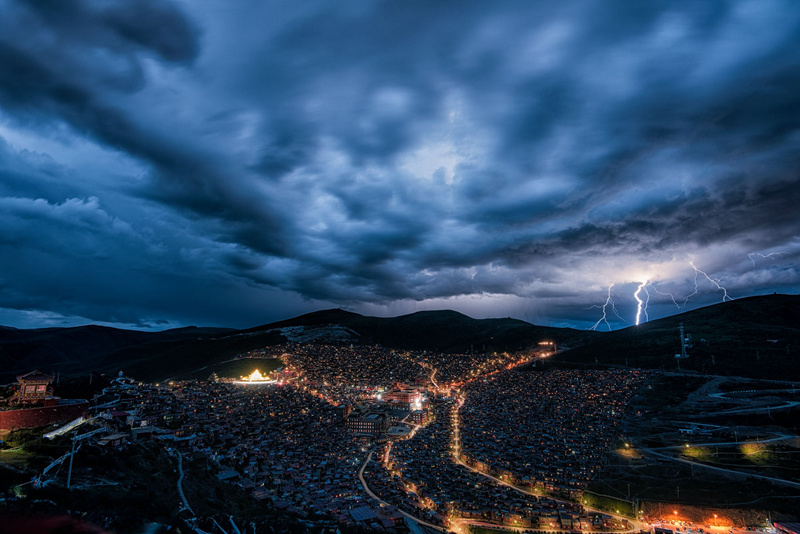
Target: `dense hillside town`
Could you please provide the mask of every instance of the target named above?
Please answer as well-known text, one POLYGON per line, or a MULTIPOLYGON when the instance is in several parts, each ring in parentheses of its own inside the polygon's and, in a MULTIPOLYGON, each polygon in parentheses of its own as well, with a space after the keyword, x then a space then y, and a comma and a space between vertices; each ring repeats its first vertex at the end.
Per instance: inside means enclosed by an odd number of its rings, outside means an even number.
MULTIPOLYGON (((545 341, 538 349, 515 353, 446 353, 392 350, 377 346, 293 343, 242 352, 235 361, 247 374, 241 377, 212 374, 205 379, 148 383, 125 377, 122 371, 89 401, 81 401, 85 411, 65 426, 52 429, 44 438, 71 441, 71 449, 33 478, 33 489, 60 486, 85 487, 96 476, 90 454, 80 451, 80 446, 92 447, 97 456, 162 451, 177 464, 179 476, 170 498, 177 522, 200 533, 221 520, 208 508, 197 490, 184 489, 184 468, 231 489, 262 510, 290 518, 307 530, 359 528, 394 533, 428 529, 461 532, 483 525, 514 530, 630 532, 650 528, 632 502, 618 499, 597 506, 588 485, 608 464, 611 452, 624 437, 621 428, 634 395, 652 382, 657 372, 633 369, 577 370, 541 367, 555 348, 545 341), (277 368, 262 375, 258 367, 280 357, 277 368)), ((36 372, 20 376, 8 407, 26 400, 43 404, 53 397, 51 376, 36 372)), ((253 518, 242 512, 229 522, 245 522, 253 518)), ((251 520, 253 532, 267 532, 251 520)))

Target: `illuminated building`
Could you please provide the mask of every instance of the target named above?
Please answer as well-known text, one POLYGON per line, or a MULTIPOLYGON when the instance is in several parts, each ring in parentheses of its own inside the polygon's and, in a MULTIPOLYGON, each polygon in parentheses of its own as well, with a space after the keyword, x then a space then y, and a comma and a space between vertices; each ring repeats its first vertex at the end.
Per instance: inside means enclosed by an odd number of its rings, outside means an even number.
POLYGON ((345 426, 350 431, 359 434, 377 436, 387 427, 387 420, 384 414, 377 414, 359 415, 354 413, 349 415, 345 420, 345 426))
POLYGON ((36 370, 16 377, 19 383, 17 391, 7 401, 9 409, 0 410, 0 436, 13 429, 24 428, 33 428, 69 420, 88 415, 88 401, 81 399, 62 399, 53 395, 52 384, 54 377, 36 370))
POLYGON ((383 395, 383 399, 386 401, 396 401, 411 404, 421 399, 421 394, 418 390, 405 389, 401 390, 393 390, 383 395))
POLYGON ((11 400, 12 403, 27 404, 36 404, 53 405, 57 404, 57 398, 52 397, 52 389, 51 384, 55 378, 35 369, 34 371, 16 377, 20 387, 11 400))
POLYGON ((382 395, 385 402, 392 402, 397 403, 396 406, 411 411, 422 409, 426 400, 420 391, 412 389, 396 389, 382 395))
POLYGON ((427 412, 423 410, 414 410, 410 415, 410 419, 414 424, 423 425, 427 420, 427 412))
POLYGON ((233 383, 239 385, 255 385, 274 384, 278 381, 263 375, 256 369, 252 374, 248 376, 244 376, 239 380, 234 380, 233 383))

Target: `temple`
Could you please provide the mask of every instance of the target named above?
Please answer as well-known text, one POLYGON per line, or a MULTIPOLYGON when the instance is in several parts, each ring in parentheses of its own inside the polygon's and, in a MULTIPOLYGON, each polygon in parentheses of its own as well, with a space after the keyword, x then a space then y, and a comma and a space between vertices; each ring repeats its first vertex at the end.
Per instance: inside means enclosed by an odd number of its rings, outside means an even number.
POLYGON ((54 377, 46 374, 38 370, 35 370, 28 373, 17 376, 19 387, 15 394, 8 400, 10 405, 16 404, 50 406, 58 404, 58 397, 53 396, 52 384, 54 377))

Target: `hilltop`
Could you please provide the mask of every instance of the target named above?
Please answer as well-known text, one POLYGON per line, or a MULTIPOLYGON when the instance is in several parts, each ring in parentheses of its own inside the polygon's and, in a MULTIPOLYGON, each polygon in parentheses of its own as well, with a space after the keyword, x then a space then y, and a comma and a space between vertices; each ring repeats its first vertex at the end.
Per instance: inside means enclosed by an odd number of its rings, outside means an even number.
POLYGON ((677 370, 676 353, 680 353, 679 325, 683 323, 685 333, 691 337, 691 346, 686 350, 690 357, 680 362, 681 369, 713 374, 740 376, 755 378, 800 379, 800 295, 773 294, 739 299, 706 307, 607 333, 589 339, 581 346, 557 356, 556 361, 585 364, 613 364, 660 369, 677 370))
POLYGON ((71 375, 86 373, 92 370, 114 373, 121 369, 132 376, 148 380, 185 375, 231 358, 243 352, 283 343, 300 337, 323 342, 367 344, 379 344, 389 348, 449 352, 472 351, 507 351, 523 349, 546 339, 560 343, 576 344, 594 336, 594 332, 536 326, 516 319, 474 319, 454 311, 427 311, 391 318, 370 317, 338 309, 315 312, 290 319, 240 331, 227 329, 199 328, 185 328, 160 332, 141 332, 92 325, 73 328, 51 328, 26 330, 0 329, 0 381, 13 381, 14 375, 34 368, 71 375), (331 335, 334 327, 338 327, 337 336, 331 335))
POLYGON ((258 332, 273 329, 302 326, 306 328, 316 328, 333 325, 344 326, 357 334, 359 343, 381 345, 385 347, 413 350, 431 350, 443 352, 492 351, 508 351, 525 349, 545 339, 561 344, 578 344, 596 336, 597 333, 565 328, 541 327, 521 320, 509 318, 495 319, 474 319, 461 313, 449 310, 423 311, 401 316, 385 318, 366 316, 338 309, 314 312, 284 321, 250 329, 244 332, 258 332))
POLYGON ((156 332, 147 332, 94 325, 63 328, 21 329, 1 328, 0 334, 0 380, 7 381, 17 374, 37 368, 47 372, 56 371, 68 374, 78 374, 105 367, 118 361, 115 355, 118 351, 137 347, 144 353, 151 347, 197 340, 204 340, 223 333, 231 332, 232 329, 187 327, 156 332))
POLYGON ((612 332, 599 332, 538 326, 513 318, 474 319, 453 310, 425 311, 389 318, 371 317, 339 309, 322 310, 290 319, 243 330, 192 327, 155 332, 142 332, 89 325, 75 328, 15 329, 0 328, 0 383, 12 381, 16 374, 36 368, 49 372, 78 375, 92 370, 113 373, 121 369, 130 375, 146 380, 201 374, 205 368, 232 358, 240 353, 293 341, 350 344, 375 344, 390 348, 447 352, 488 352, 523 350, 545 340, 555 342, 562 352, 553 359, 563 365, 625 365, 649 368, 677 369, 674 353, 680 352, 678 326, 682 322, 694 345, 689 350, 690 358, 681 362, 681 368, 709 373, 764 378, 800 378, 800 295, 768 295, 730 301, 612 332))

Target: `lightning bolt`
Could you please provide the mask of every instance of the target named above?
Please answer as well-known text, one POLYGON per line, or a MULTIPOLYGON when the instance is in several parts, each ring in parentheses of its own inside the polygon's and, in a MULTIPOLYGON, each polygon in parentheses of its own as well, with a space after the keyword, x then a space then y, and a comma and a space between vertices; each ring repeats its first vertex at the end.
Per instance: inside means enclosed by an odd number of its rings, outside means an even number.
POLYGON ((668 292, 663 292, 659 290, 651 283, 646 286, 645 289, 646 291, 648 286, 650 288, 657 294, 662 296, 666 296, 670 298, 675 306, 679 309, 685 308, 688 302, 689 297, 685 297, 683 300, 683 305, 679 304, 677 300, 673 294, 668 292))
POLYGON ((637 302, 637 310, 635 323, 638 327, 640 323, 641 315, 643 312, 645 316, 645 322, 649 321, 649 317, 647 311, 647 307, 649 303, 650 295, 646 288, 648 287, 650 281, 646 280, 641 282, 633 296, 637 302), (640 298, 640 293, 644 290, 646 297, 644 301, 640 298))
MULTIPOLYGON (((711 277, 705 272, 697 268, 692 261, 690 264, 695 272, 694 283, 694 291, 682 299, 680 303, 672 293, 661 291, 654 286, 655 282, 645 281, 640 283, 634 293, 634 298, 637 302, 636 325, 641 323, 642 314, 644 314, 644 322, 649 321, 648 308, 650 297, 650 289, 652 289, 656 294, 669 297, 678 309, 685 309, 690 298, 698 294, 699 290, 698 276, 702 275, 718 289, 723 291, 723 302, 734 299, 728 295, 726 288, 721 285, 721 279, 711 277), (641 296, 644 291, 644 297, 641 296)), ((757 255, 766 258, 768 257, 774 261, 774 256, 785 254, 785 252, 778 252, 766 255, 755 253, 749 254, 750 259, 754 262, 753 256, 757 255)))
POLYGON ((717 290, 722 290, 724 294, 723 295, 722 302, 725 302, 727 300, 735 300, 728 295, 726 288, 720 285, 721 279, 711 278, 708 274, 703 271, 699 269, 690 261, 690 265, 691 265, 695 271, 695 291, 690 296, 697 294, 698 290, 697 277, 698 273, 701 274, 717 288, 717 290))
MULTIPOLYGON (((651 297, 650 289, 658 295, 669 297, 677 309, 685 309, 690 299, 699 293, 699 275, 704 276, 718 290, 723 292, 722 302, 734 300, 728 293, 726 288, 721 285, 722 279, 709 276, 706 272, 696 267, 693 262, 688 262, 694 271, 694 291, 681 299, 676 298, 673 293, 660 291, 655 285, 657 282, 647 279, 639 283, 633 295, 637 303, 637 309, 635 319, 635 324, 640 326, 644 315, 644 322, 649 322, 648 308, 651 297)), ((601 323, 605 323, 610 332, 611 328, 608 318, 611 313, 624 322, 615 306, 612 296, 611 291, 615 284, 611 284, 608 288, 605 304, 589 306, 586 310, 598 308, 602 310, 602 316, 589 330, 597 330, 601 323)), ((772 259, 776 256, 787 254, 786 252, 778 252, 765 255, 758 253, 747 254, 755 264, 754 256, 772 259)))
POLYGON ((611 328, 607 318, 607 310, 609 306, 611 311, 621 320, 625 321, 619 314, 616 308, 613 300, 611 294, 611 290, 615 284, 611 284, 608 288, 608 292, 607 299, 603 305, 594 305, 585 309, 589 309, 600 308, 602 311, 602 316, 589 330, 596 330, 600 324, 604 322, 607 326, 610 332, 611 328))
POLYGON ((778 252, 770 253, 765 255, 760 253, 754 252, 756 253, 749 253, 748 256, 751 261, 754 269, 756 266, 756 262, 754 257, 757 256, 766 259, 770 259, 774 262, 776 256, 786 255, 786 252, 778 252))

